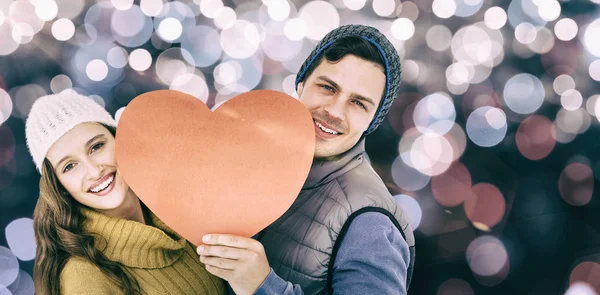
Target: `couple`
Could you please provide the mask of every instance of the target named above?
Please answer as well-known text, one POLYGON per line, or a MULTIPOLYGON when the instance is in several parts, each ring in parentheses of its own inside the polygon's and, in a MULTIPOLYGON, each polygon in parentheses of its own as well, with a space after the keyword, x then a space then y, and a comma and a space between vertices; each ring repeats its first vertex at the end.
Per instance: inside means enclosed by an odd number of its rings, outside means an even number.
POLYGON ((38 247, 34 271, 35 288, 39 294, 227 294, 225 280, 236 294, 406 294, 414 262, 414 236, 405 216, 367 160, 364 148, 365 136, 374 131, 383 120, 398 92, 400 80, 400 61, 394 47, 378 30, 366 26, 351 25, 340 27, 327 34, 303 64, 295 81, 299 97, 315 120, 316 144, 313 166, 300 194, 287 212, 253 239, 216 233, 204 236, 202 245, 196 248, 168 227, 143 205, 119 175, 114 152, 116 123, 106 111, 92 101, 69 91, 41 98, 33 106, 26 124, 27 143, 36 166, 42 175, 40 182, 40 197, 34 213, 34 225, 38 247))

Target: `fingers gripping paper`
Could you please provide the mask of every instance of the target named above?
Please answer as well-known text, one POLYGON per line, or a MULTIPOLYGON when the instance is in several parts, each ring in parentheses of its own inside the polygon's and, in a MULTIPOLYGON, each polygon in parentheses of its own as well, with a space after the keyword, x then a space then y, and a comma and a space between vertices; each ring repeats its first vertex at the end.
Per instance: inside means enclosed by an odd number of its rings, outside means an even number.
POLYGON ((194 244, 200 244, 202 235, 209 233, 225 233, 251 237, 277 219, 289 208, 300 191, 309 171, 314 153, 315 137, 312 117, 302 103, 281 92, 262 90, 248 92, 231 99, 217 109, 214 113, 201 101, 192 96, 172 90, 159 90, 140 95, 130 102, 120 117, 116 138, 116 156, 120 174, 142 201, 164 222, 194 244))

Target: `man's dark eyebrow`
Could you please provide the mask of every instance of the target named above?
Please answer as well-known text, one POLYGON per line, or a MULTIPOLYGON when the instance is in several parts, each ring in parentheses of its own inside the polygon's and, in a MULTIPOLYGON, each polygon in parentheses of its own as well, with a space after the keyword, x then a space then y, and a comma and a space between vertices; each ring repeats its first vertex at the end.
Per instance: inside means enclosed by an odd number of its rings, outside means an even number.
MULTIPOLYGON (((91 145, 91 143, 100 138, 105 137, 105 135, 104 134, 100 134, 95 136, 86 142, 85 146, 87 146, 91 145)), ((60 168, 61 163, 65 161, 69 158, 69 155, 68 155, 64 157, 55 165, 55 171, 59 166, 60 168)))
MULTIPOLYGON (((368 103, 372 105, 373 106, 375 106, 375 104, 373 100, 369 98, 356 93, 351 93, 351 97, 353 97, 355 99, 363 101, 368 103)), ((329 78, 325 76, 321 75, 316 78, 325 81, 330 84, 331 84, 332 87, 339 91, 341 90, 341 87, 339 85, 329 78)))

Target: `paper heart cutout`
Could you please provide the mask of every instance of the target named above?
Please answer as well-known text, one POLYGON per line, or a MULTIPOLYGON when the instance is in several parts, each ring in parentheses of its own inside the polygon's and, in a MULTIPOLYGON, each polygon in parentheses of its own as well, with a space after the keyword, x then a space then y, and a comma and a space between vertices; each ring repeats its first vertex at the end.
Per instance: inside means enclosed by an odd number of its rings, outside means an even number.
POLYGON ((158 90, 139 95, 127 105, 119 120, 116 137, 116 156, 120 174, 147 207, 169 226, 195 245, 200 245, 202 236, 208 233, 222 233, 251 237, 280 217, 291 205, 302 188, 311 166, 315 145, 315 133, 311 114, 301 102, 281 92, 266 90, 257 90, 245 93, 231 99, 212 112, 203 102, 188 94, 171 90, 158 90))

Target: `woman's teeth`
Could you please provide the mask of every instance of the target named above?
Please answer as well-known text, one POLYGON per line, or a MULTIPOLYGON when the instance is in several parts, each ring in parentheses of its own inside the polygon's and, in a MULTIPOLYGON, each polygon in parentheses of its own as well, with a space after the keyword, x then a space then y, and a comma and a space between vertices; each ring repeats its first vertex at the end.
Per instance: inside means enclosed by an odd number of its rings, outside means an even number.
POLYGON ((327 128, 322 125, 319 123, 315 121, 316 125, 323 131, 331 134, 336 135, 339 133, 335 131, 327 128))
POLYGON ((112 175, 105 181, 99 185, 91 189, 91 190, 93 193, 97 193, 105 189, 112 183, 114 179, 114 175, 112 175))

